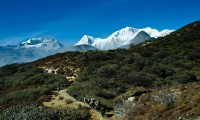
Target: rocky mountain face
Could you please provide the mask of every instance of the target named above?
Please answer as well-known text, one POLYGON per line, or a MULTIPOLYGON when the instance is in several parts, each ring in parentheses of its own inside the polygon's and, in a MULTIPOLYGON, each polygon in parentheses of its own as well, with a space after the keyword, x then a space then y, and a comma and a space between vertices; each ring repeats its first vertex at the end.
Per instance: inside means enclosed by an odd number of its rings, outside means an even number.
POLYGON ((97 49, 104 50, 114 49, 119 48, 123 46, 126 46, 132 44, 138 44, 145 41, 145 40, 149 40, 160 37, 163 37, 169 34, 175 30, 166 30, 168 29, 159 32, 158 30, 150 28, 150 27, 145 28, 141 29, 138 29, 130 27, 127 27, 115 32, 109 36, 110 37, 104 39, 100 38, 95 38, 91 36, 85 35, 82 38, 76 45, 90 45, 97 48, 97 49))

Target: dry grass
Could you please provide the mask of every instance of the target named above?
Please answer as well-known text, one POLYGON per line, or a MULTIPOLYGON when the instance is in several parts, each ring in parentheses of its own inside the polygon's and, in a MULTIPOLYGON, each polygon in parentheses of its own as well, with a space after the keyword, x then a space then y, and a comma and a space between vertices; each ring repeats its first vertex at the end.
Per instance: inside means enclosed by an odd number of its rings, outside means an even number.
MULTIPOLYGON (((150 120, 163 119, 161 120, 170 119, 177 119, 180 117, 184 119, 188 119, 193 118, 200 116, 200 104, 199 106, 200 100, 200 83, 188 83, 190 84, 182 85, 184 84, 174 86, 172 87, 167 86, 162 88, 158 90, 152 90, 152 92, 143 94, 133 101, 132 103, 136 103, 134 104, 136 105, 128 108, 125 108, 126 114, 125 119, 130 120, 146 120, 146 119, 150 120)), ((124 100, 127 100, 127 95, 130 97, 129 95, 135 91, 133 89, 132 92, 130 91, 119 97, 120 99, 125 98, 124 100)))

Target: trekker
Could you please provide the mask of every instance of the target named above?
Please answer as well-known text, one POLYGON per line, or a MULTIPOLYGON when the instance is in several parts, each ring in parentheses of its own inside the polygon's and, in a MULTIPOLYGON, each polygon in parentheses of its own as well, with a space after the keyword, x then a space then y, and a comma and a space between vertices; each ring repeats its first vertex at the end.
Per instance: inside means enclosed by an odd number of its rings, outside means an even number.
POLYGON ((102 116, 105 116, 105 108, 103 107, 101 107, 101 110, 100 108, 102 116))
POLYGON ((96 103, 95 101, 95 106, 96 110, 100 110, 100 102, 98 100, 96 103))

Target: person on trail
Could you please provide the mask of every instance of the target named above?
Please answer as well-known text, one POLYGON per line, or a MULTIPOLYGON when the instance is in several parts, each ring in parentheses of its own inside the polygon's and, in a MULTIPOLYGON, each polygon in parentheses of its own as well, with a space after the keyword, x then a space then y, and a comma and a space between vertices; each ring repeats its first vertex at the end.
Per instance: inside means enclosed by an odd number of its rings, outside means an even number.
POLYGON ((84 104, 87 104, 87 99, 85 97, 83 100, 84 104))
POLYGON ((58 93, 60 89, 60 86, 58 86, 57 89, 58 93))
POLYGON ((90 99, 84 98, 83 101, 86 105, 88 104, 89 106, 90 102, 90 99))
POLYGON ((96 101, 96 98, 91 98, 91 101, 94 102, 96 101))
POLYGON ((98 101, 95 102, 95 107, 97 111, 100 110, 100 102, 98 101))
POLYGON ((88 99, 90 98, 86 99, 86 102, 89 106, 90 102, 90 99, 88 99))
POLYGON ((103 107, 102 106, 100 110, 103 117, 104 115, 105 117, 105 108, 103 107))
POLYGON ((96 98, 92 98, 91 97, 90 102, 89 104, 91 108, 95 108, 95 104, 96 98))
POLYGON ((91 101, 89 104, 90 106, 90 108, 94 108, 95 107, 95 103, 91 101))

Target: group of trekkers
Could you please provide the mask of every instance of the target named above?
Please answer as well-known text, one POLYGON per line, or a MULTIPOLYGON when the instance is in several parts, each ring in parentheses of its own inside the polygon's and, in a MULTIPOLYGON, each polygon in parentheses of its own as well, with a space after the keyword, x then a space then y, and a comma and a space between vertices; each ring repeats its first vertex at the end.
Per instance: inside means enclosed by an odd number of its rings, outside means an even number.
POLYGON ((88 98, 90 99, 84 98, 83 100, 85 104, 87 104, 91 107, 89 108, 95 109, 96 109, 96 110, 101 112, 102 116, 105 116, 105 109, 100 103, 100 101, 97 101, 96 98, 88 98))

